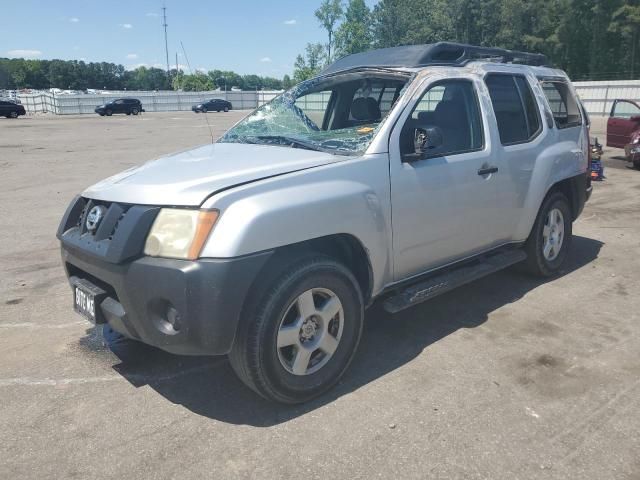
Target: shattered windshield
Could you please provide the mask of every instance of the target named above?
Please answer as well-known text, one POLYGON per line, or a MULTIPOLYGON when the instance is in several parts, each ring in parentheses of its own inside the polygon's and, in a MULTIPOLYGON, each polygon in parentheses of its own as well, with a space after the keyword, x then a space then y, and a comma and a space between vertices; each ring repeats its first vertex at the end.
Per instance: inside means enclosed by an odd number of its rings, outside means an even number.
POLYGON ((305 81, 266 104, 261 106, 226 133, 219 141, 223 143, 241 143, 275 145, 329 152, 334 154, 353 155, 364 152, 373 138, 380 124, 402 93, 408 79, 405 74, 361 71, 305 81))

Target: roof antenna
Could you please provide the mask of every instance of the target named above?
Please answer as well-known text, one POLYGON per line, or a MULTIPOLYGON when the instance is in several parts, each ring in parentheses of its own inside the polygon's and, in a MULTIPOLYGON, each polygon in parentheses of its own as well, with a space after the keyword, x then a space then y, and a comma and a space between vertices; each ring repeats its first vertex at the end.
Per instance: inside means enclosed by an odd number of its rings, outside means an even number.
MULTIPOLYGON (((215 143, 212 129, 208 119, 208 111, 203 111, 204 114, 206 122, 210 135, 212 144, 215 143)), ((190 65, 187 54, 182 41, 180 41, 180 42, 190 74, 194 73, 190 65)))

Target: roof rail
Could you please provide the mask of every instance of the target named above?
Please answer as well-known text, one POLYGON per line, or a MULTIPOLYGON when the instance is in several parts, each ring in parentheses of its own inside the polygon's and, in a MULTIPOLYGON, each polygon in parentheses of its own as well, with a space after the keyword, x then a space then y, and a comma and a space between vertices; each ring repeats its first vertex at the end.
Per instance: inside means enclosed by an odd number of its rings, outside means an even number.
POLYGON ((325 69, 321 74, 328 74, 360 67, 372 66, 377 67, 421 67, 433 65, 463 66, 471 61, 483 59, 489 61, 504 63, 513 63, 537 66, 546 66, 548 62, 546 55, 489 47, 485 47, 449 42, 440 42, 432 44, 401 46, 375 50, 349 55, 338 60, 325 69))

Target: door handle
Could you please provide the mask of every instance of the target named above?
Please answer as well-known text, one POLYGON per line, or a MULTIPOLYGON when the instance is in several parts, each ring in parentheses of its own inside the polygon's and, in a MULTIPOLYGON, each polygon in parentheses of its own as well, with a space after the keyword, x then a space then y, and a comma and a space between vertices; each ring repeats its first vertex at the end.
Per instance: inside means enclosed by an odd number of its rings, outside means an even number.
POLYGON ((498 167, 494 166, 487 166, 489 167, 485 167, 481 168, 477 171, 478 175, 482 176, 487 175, 498 172, 498 167))

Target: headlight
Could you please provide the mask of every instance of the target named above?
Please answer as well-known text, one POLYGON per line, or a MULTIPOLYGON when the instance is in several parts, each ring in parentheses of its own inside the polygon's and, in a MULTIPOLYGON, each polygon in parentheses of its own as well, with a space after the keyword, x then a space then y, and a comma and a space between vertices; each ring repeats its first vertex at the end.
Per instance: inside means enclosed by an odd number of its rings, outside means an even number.
POLYGON ((173 209, 164 207, 158 214, 147 237, 144 250, 145 255, 153 256, 194 260, 198 258, 203 247, 219 215, 218 210, 173 209))
POLYGON ((640 141, 640 136, 635 138, 634 138, 632 142, 632 144, 638 144, 640 141))

